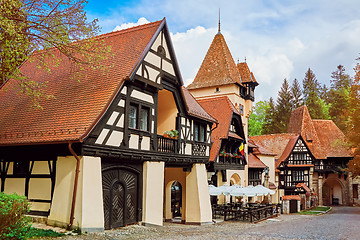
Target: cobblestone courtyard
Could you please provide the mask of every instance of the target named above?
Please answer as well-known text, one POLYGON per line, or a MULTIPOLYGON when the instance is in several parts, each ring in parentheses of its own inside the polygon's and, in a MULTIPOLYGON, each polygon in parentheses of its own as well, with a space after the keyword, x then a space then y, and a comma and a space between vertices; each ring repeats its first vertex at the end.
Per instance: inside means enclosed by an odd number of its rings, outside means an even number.
POLYGON ((359 223, 360 221, 360 208, 352 207, 334 207, 333 210, 326 214, 317 216, 313 215, 301 215, 297 214, 287 215, 281 215, 280 217, 266 220, 256 224, 229 221, 203 226, 198 226, 169 223, 165 223, 163 227, 147 227, 135 225, 99 233, 77 236, 70 236, 62 237, 61 239, 71 240, 86 239, 105 239, 109 240, 120 239, 359 239, 360 233, 359 223))

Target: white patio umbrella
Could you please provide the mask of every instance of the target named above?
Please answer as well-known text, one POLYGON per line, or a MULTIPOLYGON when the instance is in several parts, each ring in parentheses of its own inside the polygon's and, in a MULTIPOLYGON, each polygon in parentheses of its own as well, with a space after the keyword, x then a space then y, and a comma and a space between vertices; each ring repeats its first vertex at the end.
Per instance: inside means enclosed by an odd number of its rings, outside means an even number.
POLYGON ((246 186, 248 187, 241 188, 237 188, 233 190, 230 194, 233 196, 245 196, 252 197, 257 196, 256 192, 254 191, 254 187, 252 186, 246 186))
POLYGON ((212 196, 217 196, 222 194, 222 191, 218 189, 218 188, 213 185, 209 185, 209 194, 212 196))
POLYGON ((233 187, 228 185, 224 185, 217 187, 224 195, 229 195, 230 193, 233 189, 233 187))
POLYGON ((254 187, 254 188, 258 194, 263 194, 261 195, 257 195, 259 196, 266 195, 270 195, 268 194, 272 195, 275 194, 275 191, 271 190, 267 188, 262 185, 258 185, 254 187))

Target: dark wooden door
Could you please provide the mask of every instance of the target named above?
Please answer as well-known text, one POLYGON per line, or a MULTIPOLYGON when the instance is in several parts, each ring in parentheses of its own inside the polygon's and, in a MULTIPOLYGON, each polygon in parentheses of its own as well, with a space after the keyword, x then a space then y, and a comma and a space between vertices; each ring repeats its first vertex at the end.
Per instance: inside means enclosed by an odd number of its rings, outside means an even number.
POLYGON ((137 219, 138 197, 137 195, 138 191, 138 175, 135 173, 125 169, 116 168, 103 171, 103 189, 104 207, 104 211, 105 229, 108 229, 120 227, 135 223, 139 220, 137 219))
POLYGON ((298 212, 297 200, 290 200, 290 213, 294 213, 298 212))

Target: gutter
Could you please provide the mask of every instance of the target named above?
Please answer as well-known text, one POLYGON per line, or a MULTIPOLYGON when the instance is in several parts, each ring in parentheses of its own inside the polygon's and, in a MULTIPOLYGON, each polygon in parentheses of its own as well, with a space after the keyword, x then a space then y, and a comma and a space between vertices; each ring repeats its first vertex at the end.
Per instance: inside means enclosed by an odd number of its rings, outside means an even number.
POLYGON ((72 201, 70 217, 69 223, 67 226, 68 231, 72 227, 74 219, 75 205, 76 201, 77 189, 79 173, 80 163, 80 159, 72 148, 72 142, 68 142, 68 148, 71 153, 76 159, 76 167, 74 184, 72 201))

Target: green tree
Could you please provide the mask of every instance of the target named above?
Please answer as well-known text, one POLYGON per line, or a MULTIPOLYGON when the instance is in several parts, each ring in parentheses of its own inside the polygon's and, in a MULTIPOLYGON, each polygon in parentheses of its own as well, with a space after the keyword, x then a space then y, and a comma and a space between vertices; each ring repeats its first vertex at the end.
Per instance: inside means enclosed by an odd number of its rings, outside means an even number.
POLYGON ((346 125, 348 121, 349 117, 349 99, 351 79, 350 75, 345 73, 345 69, 342 65, 338 65, 337 70, 332 73, 331 86, 328 96, 330 105, 329 109, 329 113, 330 117, 334 122, 342 131, 346 131, 346 125))
POLYGON ((292 108, 294 109, 299 107, 303 105, 302 90, 299 81, 295 78, 291 87, 292 104, 292 108))
POLYGON ((266 109, 265 114, 263 128, 262 130, 262 134, 268 134, 275 133, 274 126, 274 122, 275 122, 274 118, 275 114, 275 106, 273 98, 271 97, 269 100, 269 107, 266 109))
POLYGON ((253 108, 251 113, 249 117, 248 126, 249 126, 248 131, 249 136, 263 135, 263 126, 265 122, 265 115, 268 108, 269 110, 269 102, 265 101, 258 101, 253 108))
POLYGON ((292 105, 293 99, 291 90, 288 82, 286 78, 285 78, 283 82, 280 90, 278 93, 277 103, 275 108, 274 121, 273 125, 274 127, 274 133, 282 133, 286 132, 292 109, 293 109, 292 105))
POLYGON ((347 131, 348 139, 350 140, 351 148, 354 154, 354 159, 349 162, 349 169, 352 173, 353 177, 360 176, 360 57, 356 60, 358 61, 354 69, 355 71, 354 81, 353 82, 350 90, 349 101, 349 123, 347 126, 347 131))
POLYGON ((49 67, 55 65, 59 65, 60 58, 56 57, 53 50, 56 49, 70 60, 74 68, 73 76, 76 77, 76 69, 81 69, 87 66, 98 68, 97 63, 101 60, 106 58, 110 50, 105 48, 102 41, 97 41, 94 37, 98 34, 99 30, 96 19, 88 23, 84 9, 84 5, 88 2, 85 0, 60 0, 56 1, 46 0, 0 0, 0 80, 0 85, 10 78, 15 78, 18 82, 19 91, 34 97, 39 96, 45 96, 44 91, 45 85, 32 81, 28 81, 19 68, 29 57, 34 51, 37 51, 37 67, 49 71, 49 67), (49 62, 49 58, 54 59, 49 62), (81 43, 77 42, 82 39, 81 43))
POLYGON ((326 119, 327 117, 325 113, 323 111, 325 102, 320 100, 319 93, 319 84, 313 71, 309 68, 305 74, 305 76, 303 80, 303 88, 304 102, 307 107, 309 111, 309 113, 313 119, 326 119))

